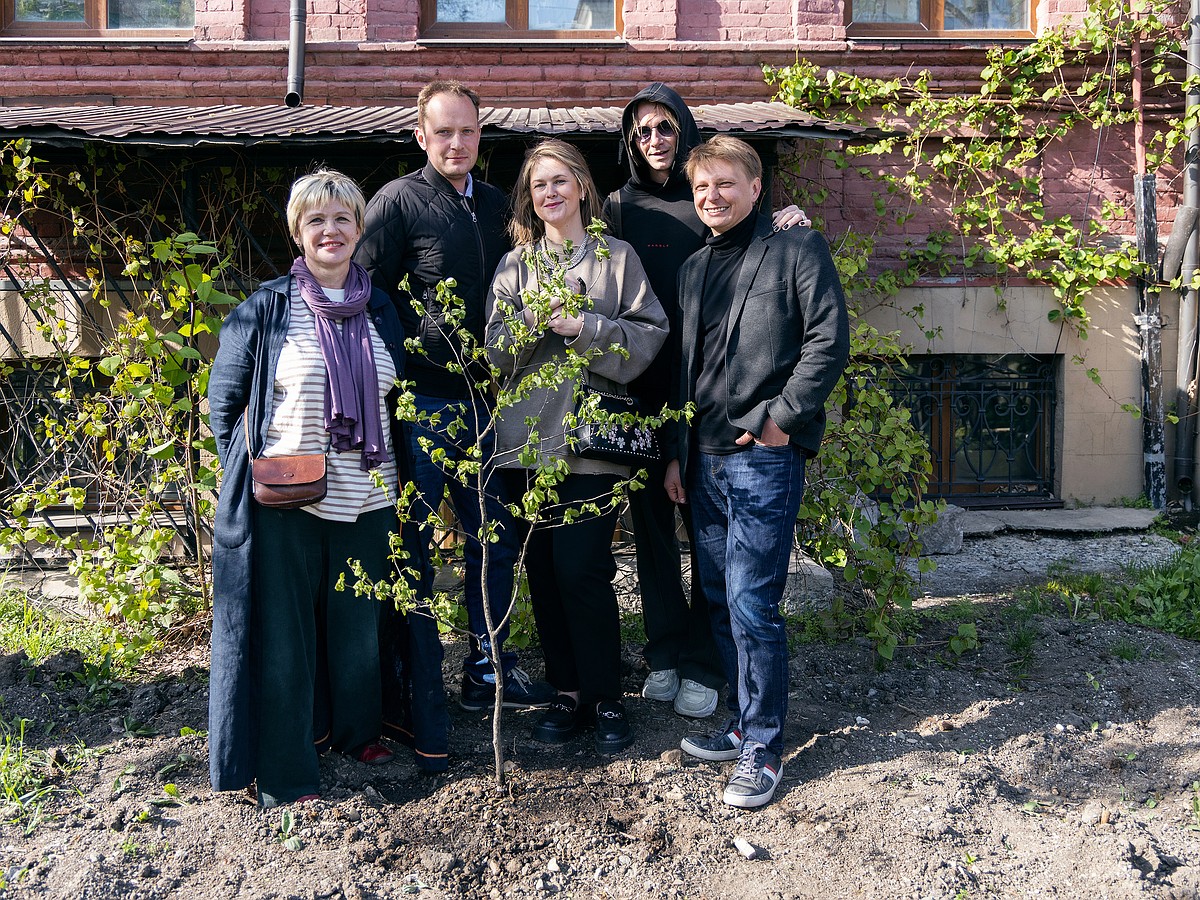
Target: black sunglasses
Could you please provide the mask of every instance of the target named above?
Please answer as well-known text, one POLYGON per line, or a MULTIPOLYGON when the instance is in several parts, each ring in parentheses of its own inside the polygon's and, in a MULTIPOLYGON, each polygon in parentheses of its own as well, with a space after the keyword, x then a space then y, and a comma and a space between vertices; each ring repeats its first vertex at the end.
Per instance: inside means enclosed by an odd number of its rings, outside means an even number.
POLYGON ((640 143, 646 143, 650 141, 655 130, 663 138, 668 138, 672 136, 676 133, 676 127, 668 120, 665 119, 651 126, 640 126, 634 129, 634 137, 640 143))

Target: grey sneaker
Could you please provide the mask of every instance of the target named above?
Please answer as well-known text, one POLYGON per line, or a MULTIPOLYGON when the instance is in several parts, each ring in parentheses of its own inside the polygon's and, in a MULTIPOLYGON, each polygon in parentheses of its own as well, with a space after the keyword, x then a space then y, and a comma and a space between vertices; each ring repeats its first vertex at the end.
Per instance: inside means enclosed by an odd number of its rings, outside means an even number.
POLYGON ((779 756, 772 753, 761 743, 748 742, 742 747, 738 763, 724 790, 723 800, 726 805, 742 808, 758 808, 770 802, 783 772, 782 762, 779 756))
POLYGON ((718 692, 694 680, 683 678, 674 700, 674 709, 677 714, 692 718, 705 718, 713 714, 718 704, 718 692))
POLYGON ((642 696, 647 699, 665 702, 669 702, 675 699, 680 689, 680 681, 676 669, 666 669, 651 672, 645 681, 642 690, 642 696))
POLYGON ((710 761, 728 761, 738 759, 741 753, 742 735, 735 720, 731 719, 716 731, 701 735, 689 735, 683 738, 680 745, 682 751, 694 757, 710 761))

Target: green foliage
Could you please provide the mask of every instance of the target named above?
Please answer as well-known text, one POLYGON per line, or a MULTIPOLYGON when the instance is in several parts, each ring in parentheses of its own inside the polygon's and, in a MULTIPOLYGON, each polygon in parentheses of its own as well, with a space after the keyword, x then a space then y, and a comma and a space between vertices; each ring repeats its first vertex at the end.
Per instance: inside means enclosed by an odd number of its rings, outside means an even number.
MULTIPOLYGON (((944 505, 923 498, 931 469, 927 439, 913 428, 908 410, 897 404, 890 391, 890 366, 901 358, 901 348, 894 335, 884 335, 857 318, 851 335, 851 362, 827 404, 832 416, 819 456, 809 464, 806 474, 806 488, 799 516, 801 540, 816 558, 839 569, 864 602, 856 612, 862 628, 884 658, 890 659, 905 636, 896 619, 895 611, 911 608, 916 582, 902 562, 920 555, 919 529, 933 522, 944 505)), ((927 569, 932 563, 922 559, 921 566, 927 569)))
MULTIPOLYGON (((1074 619, 1093 620, 1117 620, 1165 631, 1192 640, 1200 640, 1200 548, 1187 546, 1167 563, 1130 569, 1123 579, 1115 579, 1103 575, 1060 573, 1043 587, 1026 589, 1021 596, 1021 602, 1036 605, 1041 612, 1059 607, 1074 619)), ((1129 650, 1119 652, 1114 646, 1114 654, 1129 660, 1129 650)), ((1135 659, 1141 652, 1131 647, 1135 659)))
MULTIPOLYGON (((1097 0, 1068 27, 1049 29, 1027 45, 988 47, 977 87, 950 91, 927 70, 882 79, 799 60, 791 66, 763 69, 779 100, 827 119, 874 127, 874 137, 842 146, 810 142, 787 165, 795 198, 820 225, 822 206, 846 204, 822 178, 850 173, 874 186, 874 219, 867 209, 850 230, 830 238, 838 268, 856 311, 883 304, 896 307, 899 292, 923 278, 991 278, 1001 307, 1006 280, 1018 276, 1050 285, 1057 303, 1046 315, 1085 339, 1089 328, 1088 297, 1097 285, 1143 274, 1132 246, 1109 235, 1105 225, 1128 214, 1110 201, 1069 216, 1059 214, 1044 187, 1043 162, 1049 154, 1069 152, 1067 143, 1077 131, 1127 126, 1136 114, 1128 100, 1131 70, 1123 48, 1140 40, 1157 89, 1171 89, 1170 54, 1179 50, 1179 37, 1163 0, 1149 3, 1137 18, 1118 0, 1097 0), (877 234, 901 229, 922 206, 939 212, 945 225, 906 242, 895 265, 886 269, 873 260, 877 234)), ((886 658, 907 638, 901 612, 911 604, 912 581, 901 561, 916 555, 918 530, 937 516, 937 505, 923 498, 930 470, 928 449, 888 390, 889 375, 909 351, 892 335, 877 333, 859 319, 853 332, 853 362, 830 405, 831 425, 821 455, 810 468, 801 524, 802 541, 823 562, 840 567, 866 603, 860 611, 862 628, 886 658), (881 498, 878 515, 863 498, 881 498)), ((1175 120, 1155 138, 1158 164, 1174 149, 1188 123, 1175 120)), ((903 309, 933 342, 940 331, 922 325, 923 308, 903 309)), ((974 635, 956 635, 955 652, 971 648, 974 635)), ((1087 372, 1099 384, 1099 371, 1087 372)))
POLYGON ((31 601, 26 591, 15 588, 0 590, 0 646, 9 652, 23 650, 32 663, 39 663, 59 652, 69 649, 77 650, 83 657, 86 665, 101 665, 105 659, 111 659, 107 652, 113 639, 110 630, 93 622, 73 619, 44 608, 31 601))
POLYGON ((1137 660, 1141 657, 1141 650, 1135 645, 1124 639, 1120 639, 1110 647, 1110 652, 1115 656, 1128 662, 1133 662, 1137 660))
POLYGON ((84 596, 107 618, 117 650, 133 658, 171 635, 171 630, 208 606, 207 549, 202 536, 211 526, 217 470, 202 411, 211 355, 223 315, 236 299, 222 287, 243 240, 233 215, 226 221, 206 220, 210 238, 161 211, 188 208, 172 191, 193 188, 205 196, 207 208, 249 216, 263 199, 229 168, 202 179, 193 176, 185 162, 169 172, 147 171, 149 164, 114 149, 88 148, 87 165, 75 171, 45 168, 23 141, 0 144, 0 231, 13 235, 32 228, 66 233, 71 241, 54 249, 60 266, 88 285, 80 303, 72 305, 26 241, 5 242, 0 261, 18 277, 30 324, 47 352, 20 362, 26 394, 9 381, 2 399, 32 432, 30 441, 49 461, 0 496, 7 526, 0 530, 0 551, 18 554, 34 547, 50 548, 67 560, 84 596), (71 527, 71 518, 89 527, 71 527))
MULTIPOLYGON (((592 300, 574 290, 574 278, 568 285, 566 265, 531 251, 524 260, 538 275, 520 295, 520 306, 501 297, 496 304, 508 327, 503 342, 489 347, 466 328, 466 307, 452 279, 439 283, 433 296, 413 299, 414 313, 433 322, 457 355, 450 366, 475 392, 490 391, 494 415, 486 421, 471 421, 472 404, 451 401, 435 415, 417 410, 410 391, 400 401, 397 416, 405 422, 445 430, 459 450, 453 456, 424 438, 417 439, 421 449, 446 475, 468 489, 484 522, 478 535, 463 535, 460 523, 445 514, 446 506, 417 497, 411 484, 396 498, 401 521, 418 523, 424 534, 437 536, 433 565, 462 568, 462 551, 467 538, 478 538, 483 550, 482 572, 487 573, 493 545, 501 539, 499 522, 486 520, 487 500, 501 495, 494 480, 501 477, 495 466, 484 466, 484 442, 494 438, 494 419, 521 414, 532 435, 517 457, 529 480, 521 496, 508 498, 508 511, 517 524, 519 537, 518 564, 523 564, 532 530, 559 527, 586 515, 602 515, 621 508, 629 491, 642 487, 643 470, 617 482, 612 491, 567 507, 559 502, 558 488, 569 473, 570 437, 563 446, 542 445, 537 417, 513 411, 540 391, 556 391, 564 384, 581 383, 591 362, 606 353, 627 354, 621 345, 592 348, 582 354, 568 348, 564 355, 531 370, 524 363, 549 326, 552 308, 574 315, 588 308, 592 300), (525 319, 523 310, 531 310, 532 324, 525 319)), ((371 581, 357 564, 352 564, 355 592, 372 595, 408 613, 432 615, 443 632, 467 630, 467 618, 457 592, 437 591, 429 602, 414 588, 420 581, 398 536, 393 537, 392 557, 398 575, 386 581, 371 581)), ((532 627, 525 579, 515 579, 502 621, 494 621, 487 577, 479 586, 492 647, 505 620, 514 627, 508 645, 520 647, 531 639, 532 627)), ((663 410, 653 415, 621 414, 620 423, 658 427, 683 415, 679 411, 663 410)), ((601 222, 595 219, 587 228, 598 261, 610 258, 601 222)), ((499 707, 492 726, 496 779, 504 782, 499 707)), ((581 410, 578 415, 598 424, 612 423, 613 417, 581 410)), ((575 425, 573 413, 551 424, 556 434, 575 425)), ((411 356, 425 353, 422 343, 410 338, 406 347, 411 356)), ((492 665, 501 676, 499 659, 493 654, 492 665)), ((568 244, 562 253, 569 257, 573 248, 568 244)))
POLYGON ((11 806, 8 811, 9 821, 27 820, 34 816, 40 816, 41 803, 54 789, 47 781, 49 760, 45 752, 26 746, 26 729, 30 721, 19 717, 12 720, 0 718, 0 793, 11 806))
MULTIPOLYGON (((800 61, 789 67, 763 69, 779 99, 826 118, 885 129, 881 137, 839 149, 822 149, 819 154, 834 171, 850 169, 875 182, 876 211, 882 223, 903 224, 917 207, 935 205, 946 212, 946 228, 910 243, 899 268, 874 278, 884 297, 925 274, 985 275, 997 279, 997 300, 1007 278, 1018 275, 1050 285, 1058 304, 1047 316, 1086 337, 1089 321, 1086 298, 1098 284, 1127 280, 1143 272, 1131 244, 1109 240, 1104 223, 1128 215, 1110 201, 1080 211, 1079 216, 1055 215, 1049 210, 1041 163, 1049 154, 1060 151, 1075 132, 1128 125, 1136 114, 1130 102, 1131 69, 1124 47, 1140 40, 1156 90, 1173 88, 1170 59, 1180 51, 1179 34, 1166 0, 1151 1, 1133 18, 1122 0, 1098 0, 1066 26, 1048 30, 1023 47, 997 45, 987 49, 977 88, 951 93, 926 70, 891 78, 874 78, 800 61)), ((1160 165, 1181 141, 1190 123, 1176 117, 1154 136, 1152 162, 1160 165)), ((802 204, 816 214, 827 193, 802 181, 802 204)))
POLYGON ((57 789, 56 783, 62 775, 75 772, 92 753, 79 744, 49 752, 27 745, 27 729, 31 722, 19 716, 11 719, 0 717, 0 799, 4 804, 0 818, 12 824, 20 824, 28 835, 44 820, 43 803, 57 789))

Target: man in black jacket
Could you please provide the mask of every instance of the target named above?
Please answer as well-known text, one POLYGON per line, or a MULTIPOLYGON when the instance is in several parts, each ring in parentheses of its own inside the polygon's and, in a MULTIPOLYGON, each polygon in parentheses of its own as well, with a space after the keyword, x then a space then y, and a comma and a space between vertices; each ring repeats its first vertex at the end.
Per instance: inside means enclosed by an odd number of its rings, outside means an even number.
POLYGON ((705 247, 689 258, 679 272, 679 296, 687 299, 681 313, 681 362, 677 403, 695 402, 697 415, 680 432, 664 483, 670 498, 691 507, 700 582, 712 609, 713 632, 730 687, 729 707, 734 717, 714 734, 686 736, 680 745, 685 753, 707 760, 739 760, 722 796, 728 805, 751 809, 769 803, 782 772, 783 734, 788 692, 788 656, 785 627, 778 609, 786 583, 803 485, 805 460, 816 455, 825 426, 824 404, 845 368, 849 347, 848 319, 841 283, 825 239, 806 227, 780 232, 755 211, 761 187, 761 162, 752 147, 735 138, 721 134, 693 150, 687 164, 697 213, 711 232, 705 247))
MULTIPOLYGON (((602 212, 611 232, 634 247, 669 321, 669 340, 647 371, 629 386, 645 412, 656 415, 668 401, 673 366, 678 357, 679 300, 676 290, 677 274, 684 261, 703 246, 709 231, 696 212, 685 168, 689 153, 702 139, 691 111, 677 92, 660 82, 640 90, 625 107, 622 118, 621 155, 629 161, 630 179, 606 199, 602 212)), ((725 677, 712 635, 707 604, 693 572, 690 596, 685 595, 681 581, 674 505, 661 488, 666 462, 649 465, 646 489, 630 493, 630 511, 634 533, 638 579, 647 638, 644 653, 650 671, 641 692, 648 699, 672 703, 677 714, 701 719, 714 713, 725 677)), ((775 225, 784 229, 809 223, 803 212, 792 206, 775 215, 775 225)), ((680 510, 690 537, 691 524, 687 509, 680 510)))
MULTIPOLYGON (((418 97, 417 141, 429 158, 423 169, 387 183, 372 199, 366 208, 364 233, 354 257, 395 302, 407 336, 419 340, 420 349, 409 355, 407 377, 412 382, 420 421, 410 429, 414 479, 423 504, 416 511, 435 515, 447 490, 464 536, 465 601, 473 644, 464 665, 460 705, 469 710, 491 709, 495 689, 483 604, 483 573, 479 490, 486 492, 486 520, 501 523, 498 542, 489 544, 486 583, 494 623, 508 615, 517 553, 513 528, 502 527, 508 518, 499 496, 499 480, 486 463, 492 453, 491 408, 486 391, 475 387, 486 376, 460 368, 465 350, 455 330, 462 327, 482 346, 488 288, 501 257, 511 248, 506 232, 510 208, 502 191, 471 176, 479 151, 480 132, 477 94, 456 81, 436 81, 424 86, 418 97), (445 450, 448 468, 465 459, 477 443, 486 462, 479 477, 465 485, 430 457, 436 449, 445 450), (448 307, 437 300, 437 283, 453 278, 453 293, 463 300, 464 322, 448 321, 448 307)), ((554 693, 545 683, 531 681, 517 665, 516 652, 501 650, 505 707, 547 706, 554 693)))

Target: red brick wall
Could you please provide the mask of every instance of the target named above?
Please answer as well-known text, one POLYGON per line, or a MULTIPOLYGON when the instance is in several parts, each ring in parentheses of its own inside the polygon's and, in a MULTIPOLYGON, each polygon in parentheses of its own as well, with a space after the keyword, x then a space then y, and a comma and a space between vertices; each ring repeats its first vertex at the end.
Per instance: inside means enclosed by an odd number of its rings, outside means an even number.
MULTIPOLYGON (((487 42, 419 43, 418 0, 309 0, 304 103, 308 105, 412 104, 421 85, 436 77, 456 77, 474 86, 487 105, 618 105, 650 81, 672 83, 693 103, 768 100, 773 92, 762 80, 761 64, 787 65, 800 56, 822 66, 852 69, 865 76, 885 76, 930 65, 944 91, 974 90, 983 60, 983 48, 845 39, 839 0, 623 0, 624 42, 582 42, 578 45, 487 42)), ((0 105, 114 104, 141 105, 281 104, 287 67, 288 0, 197 0, 195 41, 164 42, 61 43, 6 41, 0 56, 0 105)), ((1134 168, 1128 133, 1080 131, 1069 145, 1043 161, 1049 214, 1097 215, 1103 197, 1127 203, 1134 168)), ((859 178, 844 183, 841 207, 829 213, 832 233, 873 224, 871 185, 859 178)), ((947 226, 933 209, 925 209, 902 229, 883 238, 896 253, 905 237, 947 226)), ((1082 7, 1083 0, 1040 0, 1036 13, 1039 24, 1047 25, 1082 7)), ((1161 208, 1164 231, 1173 203, 1161 208)), ((821 172, 821 176, 841 181, 843 173, 821 172)))
MULTIPOLYGON (((616 103, 649 81, 661 80, 677 85, 691 99, 739 101, 768 97, 759 72, 762 62, 783 65, 801 56, 822 64, 860 67, 864 74, 881 74, 931 63, 944 65, 947 84, 970 79, 978 69, 979 51, 964 53, 950 45, 907 45, 900 42, 846 42, 840 0, 623 0, 624 42, 582 43, 578 46, 512 42, 419 43, 419 0, 307 0, 306 102, 372 105, 406 99, 429 77, 453 75, 478 85, 490 103, 537 104, 616 103)), ((0 58, 0 103, 11 105, 82 103, 278 103, 281 97, 289 26, 288 0, 197 0, 194 42, 114 41, 108 44, 5 41, 0 58)), ((1084 0, 1040 0, 1037 15, 1042 24, 1053 23, 1084 0)))
MULTIPOLYGON (((1089 128, 1077 128, 1067 139, 1049 148, 1032 174, 1041 174, 1046 222, 1066 215, 1083 232, 1086 243, 1096 241, 1087 231, 1090 221, 1102 221, 1110 234, 1131 237, 1135 229, 1132 192, 1135 167, 1132 126, 1095 131, 1089 128), (1102 214, 1105 200, 1115 203, 1125 212, 1114 221, 1102 214)), ((876 250, 872 260, 875 267, 892 267, 907 243, 921 245, 932 232, 961 231, 948 213, 949 197, 935 196, 919 206, 898 195, 885 199, 889 212, 908 212, 912 216, 899 226, 891 216, 881 219, 875 212, 876 195, 884 190, 878 181, 858 176, 855 166, 839 169, 815 155, 807 144, 802 159, 786 162, 778 176, 776 203, 793 202, 794 188, 809 189, 819 185, 828 189, 829 197, 817 212, 832 240, 849 232, 874 236, 876 250)), ((1164 242, 1180 200, 1180 185, 1176 170, 1166 166, 1157 179, 1159 236, 1164 242)), ((910 163, 898 153, 883 161, 872 161, 872 168, 897 174, 906 171, 910 163)), ((950 256, 958 255, 955 248, 949 248, 950 256)))

